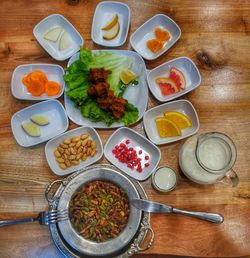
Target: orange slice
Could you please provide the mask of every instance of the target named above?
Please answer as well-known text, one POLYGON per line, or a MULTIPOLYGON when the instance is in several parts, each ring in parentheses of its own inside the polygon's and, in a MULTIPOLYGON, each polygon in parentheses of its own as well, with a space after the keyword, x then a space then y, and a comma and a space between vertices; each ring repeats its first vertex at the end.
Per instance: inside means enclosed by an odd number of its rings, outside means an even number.
POLYGON ((172 121, 174 123, 181 129, 185 128, 193 126, 192 125, 192 123, 189 117, 188 117, 182 113, 174 111, 169 111, 171 112, 165 112, 164 115, 167 119, 172 121))
POLYGON ((159 135, 161 138, 170 137, 174 137, 179 136, 181 135, 181 131, 179 127, 174 123, 170 120, 166 118, 162 117, 164 118, 156 118, 155 120, 157 128, 159 135))

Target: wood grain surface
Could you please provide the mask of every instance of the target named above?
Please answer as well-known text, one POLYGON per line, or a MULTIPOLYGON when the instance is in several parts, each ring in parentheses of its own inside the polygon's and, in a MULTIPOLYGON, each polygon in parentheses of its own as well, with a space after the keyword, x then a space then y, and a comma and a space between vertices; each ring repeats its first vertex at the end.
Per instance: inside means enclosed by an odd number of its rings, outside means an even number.
MULTIPOLYGON (((159 194, 152 189, 150 179, 142 183, 148 195, 149 199, 172 205, 179 208, 222 213, 226 221, 220 225, 215 225, 190 218, 176 215, 152 215, 152 226, 155 232, 155 240, 153 246, 145 254, 138 254, 138 257, 169 257, 173 255, 184 257, 188 256, 199 257, 247 257, 250 253, 250 103, 250 2, 246 0, 208 0, 134 1, 125 1, 130 6, 132 14, 129 35, 149 18, 156 14, 161 13, 168 15, 180 26, 182 33, 180 40, 166 53, 153 62, 146 62, 147 68, 151 69, 164 62, 180 56, 190 57, 196 64, 202 76, 202 82, 199 88, 183 97, 191 101, 196 109, 200 120, 199 133, 214 131, 223 132, 231 137, 237 146, 238 156, 234 168, 240 179, 239 185, 235 188, 226 187, 218 184, 207 186, 202 186, 191 182, 182 175, 178 166, 178 153, 184 141, 177 142, 160 147, 162 154, 160 165, 169 165, 178 171, 179 182, 176 190, 166 194, 159 194)), ((41 47, 32 34, 33 28, 43 18, 54 13, 61 13, 75 26, 85 40, 85 46, 91 49, 102 48, 91 41, 92 18, 98 1, 80 0, 76 6, 69 5, 67 0, 40 1, 36 0, 2 0, 0 6, 0 158, 0 219, 17 218, 35 215, 40 211, 47 209, 47 203, 44 197, 44 191, 47 185, 57 178, 48 167, 44 152, 44 144, 31 148, 22 148, 14 140, 10 125, 11 116, 17 111, 29 106, 32 102, 16 100, 11 94, 10 85, 13 70, 19 65, 33 63, 57 63, 64 67, 67 63, 54 61, 41 47)), ((33 223, 0 228, 0 258, 17 257, 63 257, 54 246, 48 228, 33 223)), ((114 130, 99 130, 103 144, 114 130)), ((131 127, 144 135, 142 121, 131 127)), ((159 103, 149 94, 148 109, 159 103)), ((122 49, 131 49, 128 38, 122 49)), ((70 123, 70 128, 76 128, 76 124, 70 123)), ((99 163, 107 163, 104 157, 99 163)))

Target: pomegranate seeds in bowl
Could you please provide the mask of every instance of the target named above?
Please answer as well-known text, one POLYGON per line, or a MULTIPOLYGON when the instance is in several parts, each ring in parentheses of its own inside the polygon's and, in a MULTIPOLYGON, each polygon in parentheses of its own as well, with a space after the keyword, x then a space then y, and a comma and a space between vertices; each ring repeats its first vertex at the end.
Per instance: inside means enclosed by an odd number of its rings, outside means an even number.
POLYGON ((144 153, 143 150, 139 149, 137 150, 132 147, 128 147, 131 141, 132 140, 128 139, 126 140, 125 141, 125 145, 123 142, 118 145, 116 145, 112 152, 115 156, 116 160, 117 158, 119 162, 124 163, 128 166, 127 167, 133 170, 136 169, 136 171, 140 173, 142 172, 144 167, 147 167, 151 164, 147 161, 149 161, 149 156, 144 153), (142 156, 144 154, 145 156, 145 158, 143 159, 139 156, 142 156), (148 162, 146 164, 144 161, 144 160, 148 162))
POLYGON ((116 130, 110 137, 105 145, 104 152, 105 157, 113 164, 122 171, 128 175, 140 181, 146 180, 155 170, 160 160, 161 154, 159 149, 147 139, 138 133, 131 129, 127 127, 123 127, 116 130))

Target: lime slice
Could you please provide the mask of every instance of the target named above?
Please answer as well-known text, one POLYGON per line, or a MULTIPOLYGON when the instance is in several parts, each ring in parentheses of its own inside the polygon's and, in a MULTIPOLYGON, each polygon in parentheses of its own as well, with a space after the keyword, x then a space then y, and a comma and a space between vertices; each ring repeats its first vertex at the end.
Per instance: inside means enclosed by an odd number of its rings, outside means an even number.
POLYGON ((136 78, 136 75, 133 71, 128 69, 125 69, 121 71, 120 76, 121 81, 125 84, 128 84, 136 78))

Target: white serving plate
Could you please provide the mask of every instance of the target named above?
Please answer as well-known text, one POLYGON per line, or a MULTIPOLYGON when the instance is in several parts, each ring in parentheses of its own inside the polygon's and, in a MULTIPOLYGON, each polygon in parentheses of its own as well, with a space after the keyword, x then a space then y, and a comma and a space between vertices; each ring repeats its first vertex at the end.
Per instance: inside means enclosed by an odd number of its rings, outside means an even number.
POLYGON ((175 142, 179 140, 181 140, 190 136, 196 133, 199 129, 199 121, 197 113, 191 102, 190 102, 186 100, 178 100, 172 102, 163 104, 155 107, 151 109, 146 112, 143 118, 144 128, 147 135, 150 140, 151 141, 157 145, 160 145, 175 142), (155 119, 158 117, 164 117, 164 112, 168 112, 166 111, 175 111, 180 112, 189 117, 192 122, 192 127, 182 129, 182 136, 161 138, 158 134, 157 128, 156 126, 155 119))
POLYGON ((148 72, 147 79, 148 85, 151 92, 157 100, 161 101, 162 102, 166 102, 177 98, 184 95, 189 92, 195 89, 200 85, 201 81, 201 77, 199 71, 196 66, 190 58, 186 57, 180 57, 175 59, 174 59, 165 63, 159 66, 148 72), (169 76, 170 68, 174 67, 181 71, 184 74, 186 82, 186 87, 185 89, 181 89, 178 93, 172 94, 165 96, 162 95, 159 85, 155 81, 157 77, 167 77, 169 76))
MULTIPOLYGON (((138 121, 140 120, 145 112, 147 107, 148 97, 148 89, 146 81, 146 67, 143 59, 138 54, 133 51, 123 50, 93 50, 94 54, 100 51, 105 52, 110 52, 123 55, 129 56, 134 58, 134 62, 131 69, 138 75, 139 84, 135 86, 130 86, 126 91, 123 97, 133 104, 138 108, 139 112, 139 116, 138 121)), ((114 123, 109 127, 103 122, 91 122, 88 118, 84 118, 79 110, 66 94, 64 94, 65 100, 65 107, 68 117, 75 123, 79 125, 83 125, 92 127, 97 128, 117 128, 125 125, 122 123, 117 123, 119 122, 114 123)), ((73 56, 72 56, 68 62, 68 66, 75 61, 79 59, 79 53, 77 53, 73 56)), ((67 85, 64 86, 67 92, 67 85)))
POLYGON ((153 173, 157 167, 161 158, 161 152, 157 147, 144 137, 138 133, 131 129, 127 127, 123 127, 116 130, 110 137, 106 143, 104 149, 104 154, 107 159, 114 165, 126 174, 140 181, 146 180, 153 173), (148 162, 150 163, 150 166, 144 168, 141 173, 137 172, 136 169, 133 170, 127 167, 127 165, 118 161, 112 151, 117 144, 118 146, 121 142, 125 142, 128 138, 130 141, 129 147, 133 147, 137 152, 141 149, 143 152, 142 161, 144 156, 148 155, 150 157, 149 161, 142 162, 142 166, 143 165, 148 162))
POLYGON ((14 114, 11 119, 11 126, 13 134, 18 144, 24 147, 28 147, 36 145, 46 141, 66 131, 68 127, 68 119, 65 110, 63 106, 59 101, 55 100, 48 100, 30 106, 19 111, 14 114), (21 125, 24 122, 31 122, 30 117, 36 114, 42 114, 49 119, 49 124, 44 126, 40 126, 41 133, 41 137, 33 137, 28 135, 23 129, 21 125))
POLYGON ((181 31, 179 27, 172 19, 167 16, 163 14, 157 14, 151 18, 142 25, 131 35, 130 40, 131 45, 135 51, 139 53, 143 58, 149 60, 153 60, 157 58, 164 53, 175 44, 175 42, 179 39, 181 35, 181 31), (163 48, 159 51, 157 53, 153 53, 147 46, 146 43, 148 40, 156 38, 155 35, 154 30, 157 26, 163 29, 168 31, 171 35, 171 37, 169 41, 165 42, 163 48))
POLYGON ((126 4, 118 2, 110 1, 106 1, 98 4, 96 8, 95 13, 93 18, 91 36, 92 40, 97 44, 108 47, 118 47, 124 44, 126 40, 128 33, 130 22, 130 8, 126 4), (113 39, 111 40, 107 40, 103 39, 103 31, 101 28, 117 13, 120 26, 120 30, 118 35, 113 39))
POLYGON ((64 71, 64 70, 61 66, 54 64, 26 64, 16 67, 15 69, 12 76, 11 83, 11 88, 12 94, 15 98, 25 100, 39 101, 49 99, 53 99, 58 98, 62 95, 64 91, 65 83, 63 79, 64 71), (35 71, 35 70, 39 70, 45 73, 49 81, 54 81, 58 82, 61 86, 61 90, 60 91, 57 95, 53 96, 48 96, 48 95, 44 93, 40 96, 32 96, 32 94, 27 91, 26 87, 22 82, 22 78, 29 73, 35 71))
MULTIPOLYGON (((40 44, 48 53, 50 55, 55 59, 59 61, 66 60, 79 50, 84 41, 79 33, 71 23, 63 16, 59 14, 53 14, 45 18, 36 25, 33 30, 33 33, 35 37, 40 44), (67 32, 70 36, 72 41, 72 46, 62 51, 59 50, 58 45, 60 40, 59 38, 57 42, 52 42, 47 40, 43 38, 44 34, 52 28, 59 26, 63 27, 63 30, 67 32)), ((63 33, 62 31, 61 34, 63 33)))
POLYGON ((95 129, 90 127, 80 127, 66 132, 48 141, 45 147, 45 153, 47 161, 51 170, 57 175, 62 176, 66 175, 97 162, 103 155, 103 148, 102 143, 100 137, 95 129), (80 165, 72 166, 64 170, 59 167, 58 163, 57 163, 54 155, 54 151, 58 146, 60 144, 66 139, 79 136, 84 133, 88 133, 89 135, 89 139, 94 140, 96 143, 96 148, 97 152, 95 156, 93 157, 88 157, 85 161, 81 161, 80 165))

